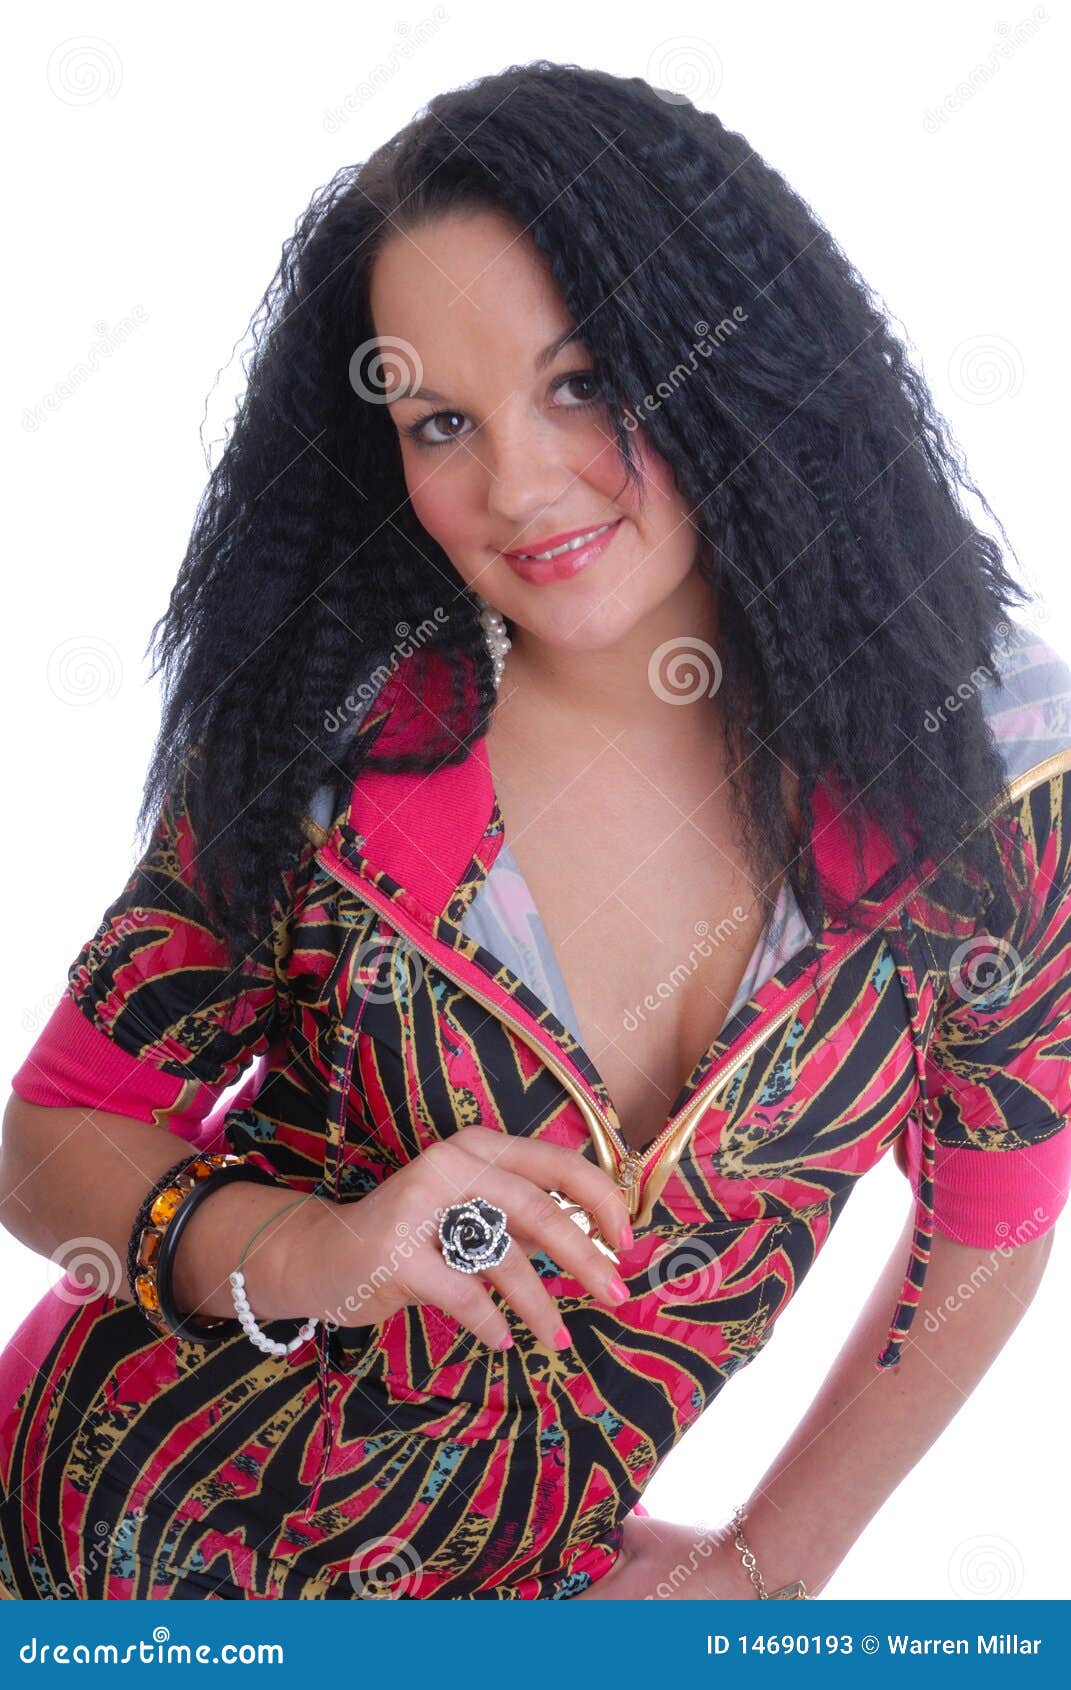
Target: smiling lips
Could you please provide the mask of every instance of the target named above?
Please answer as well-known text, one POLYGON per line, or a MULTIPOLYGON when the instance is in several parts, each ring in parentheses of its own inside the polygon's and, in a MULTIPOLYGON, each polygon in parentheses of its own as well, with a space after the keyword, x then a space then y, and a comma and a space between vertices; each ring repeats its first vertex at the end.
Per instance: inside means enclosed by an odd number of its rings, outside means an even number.
POLYGON ((506 551, 501 554, 519 576, 530 583, 539 584, 568 579, 592 563, 610 544, 623 518, 618 518, 613 522, 550 537, 540 551, 506 551))

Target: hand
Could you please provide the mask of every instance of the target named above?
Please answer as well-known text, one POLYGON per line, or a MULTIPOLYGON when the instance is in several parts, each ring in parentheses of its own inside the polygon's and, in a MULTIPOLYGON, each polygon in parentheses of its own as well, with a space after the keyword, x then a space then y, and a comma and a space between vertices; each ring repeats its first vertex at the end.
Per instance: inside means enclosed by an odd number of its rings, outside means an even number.
POLYGON ((647 1516, 627 1515, 621 1550, 611 1570, 573 1600, 593 1599, 718 1600, 758 1599, 758 1594, 733 1543, 732 1527, 726 1525, 711 1529, 682 1525, 647 1516))
POLYGON ((513 1306, 539 1340, 556 1349, 561 1312, 528 1257, 540 1249, 611 1309, 621 1304, 609 1291, 617 1267, 548 1193, 556 1190, 589 1213, 603 1240, 622 1248, 629 1215, 623 1193, 606 1171, 574 1149, 477 1127, 465 1127, 434 1145, 362 1199, 342 1205, 323 1199, 295 1211, 307 1221, 292 1236, 287 1271, 301 1282, 302 1306, 340 1326, 374 1325, 409 1304, 434 1304, 494 1348, 510 1337, 508 1323, 487 1288, 493 1285, 513 1306), (443 1257, 436 1229, 442 1210, 473 1195, 481 1196, 505 1211, 512 1241, 499 1266, 472 1274, 455 1270, 443 1257))

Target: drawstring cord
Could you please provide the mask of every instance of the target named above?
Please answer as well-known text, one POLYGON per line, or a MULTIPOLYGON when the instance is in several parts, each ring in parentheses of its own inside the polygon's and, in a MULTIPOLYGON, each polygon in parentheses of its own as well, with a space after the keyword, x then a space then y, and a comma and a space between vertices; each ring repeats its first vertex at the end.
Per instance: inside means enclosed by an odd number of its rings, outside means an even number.
POLYGON ((935 1135, 932 1110, 928 1101, 924 1100, 921 1111, 921 1159, 918 1195, 916 1199, 915 1225, 909 1262, 894 1315, 889 1327, 885 1346, 876 1359, 876 1367, 883 1368, 894 1366, 901 1358, 902 1343, 910 1328, 920 1300, 931 1252, 933 1232, 933 1203, 932 1199, 935 1135))
MULTIPOLYGON (((367 929, 359 922, 347 938, 337 975, 341 989, 346 991, 339 1028, 332 1052, 327 1115, 329 1130, 325 1151, 323 1183, 329 1186, 334 1202, 339 1202, 353 1062, 359 1028, 369 993, 356 988, 351 972, 359 977, 367 971, 372 979, 377 974, 382 950, 376 952, 369 965, 352 968, 354 954, 367 937, 367 929)), ((326 1323, 322 1320, 316 1332, 318 1390, 322 1427, 323 1455, 320 1469, 305 1511, 306 1522, 314 1513, 336 1444, 335 1422, 328 1375, 331 1334, 326 1323)))
MULTIPOLYGON (((920 1011, 912 964, 901 936, 905 918, 901 913, 900 928, 895 936, 886 934, 907 1001, 920 1103, 916 1112, 920 1128, 920 1168, 911 1251, 898 1302, 888 1329, 885 1346, 876 1358, 876 1367, 882 1369, 896 1365, 900 1361, 903 1342, 910 1328, 920 1301, 931 1253, 934 1224, 933 1194, 936 1138, 934 1105, 927 1091, 920 1011)), ((910 1180, 910 1156, 905 1162, 910 1180)))

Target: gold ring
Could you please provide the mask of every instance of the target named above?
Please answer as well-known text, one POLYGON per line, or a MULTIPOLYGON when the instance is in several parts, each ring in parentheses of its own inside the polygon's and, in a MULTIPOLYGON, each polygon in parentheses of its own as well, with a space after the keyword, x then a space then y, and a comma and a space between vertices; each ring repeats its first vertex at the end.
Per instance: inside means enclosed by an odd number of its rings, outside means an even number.
POLYGON ((589 1236, 593 1244, 616 1264, 619 1264, 619 1256, 603 1239, 596 1224, 588 1211, 556 1190, 551 1190, 549 1194, 587 1236, 589 1236))

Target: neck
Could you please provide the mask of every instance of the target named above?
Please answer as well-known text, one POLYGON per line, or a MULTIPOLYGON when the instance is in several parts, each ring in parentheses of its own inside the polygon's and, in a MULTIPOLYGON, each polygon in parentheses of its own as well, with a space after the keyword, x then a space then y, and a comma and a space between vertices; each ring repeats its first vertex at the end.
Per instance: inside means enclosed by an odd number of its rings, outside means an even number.
POLYGON ((613 645, 598 649, 577 649, 550 642, 515 624, 495 714, 516 715, 520 712, 554 722, 557 734, 572 721, 585 738, 594 733, 613 740, 623 732, 654 744, 669 737, 676 745, 692 723, 701 737, 709 740, 712 714, 718 706, 717 695, 709 696, 720 674, 712 654, 717 651, 717 616, 714 595, 694 569, 671 595, 613 645), (695 701, 696 709, 685 708, 688 700, 695 701))

